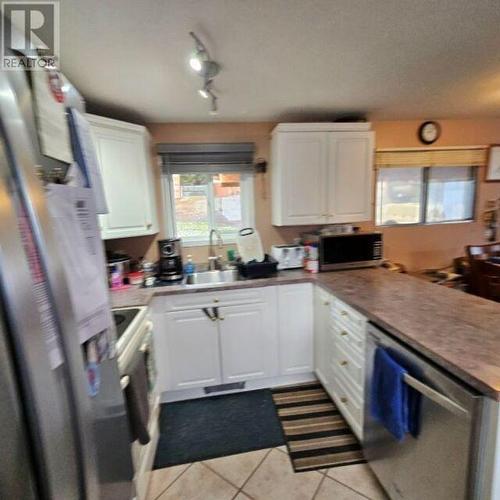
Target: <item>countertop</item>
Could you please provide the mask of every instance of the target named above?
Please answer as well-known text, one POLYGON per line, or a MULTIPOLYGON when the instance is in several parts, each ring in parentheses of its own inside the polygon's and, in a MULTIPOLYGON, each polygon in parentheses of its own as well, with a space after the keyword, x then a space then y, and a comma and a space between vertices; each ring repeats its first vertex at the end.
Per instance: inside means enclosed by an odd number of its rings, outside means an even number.
POLYGON ((500 401, 500 304, 467 294, 463 292, 432 284, 410 276, 381 269, 360 269, 322 273, 313 275, 300 271, 286 271, 273 278, 243 281, 230 284, 209 286, 195 289, 182 285, 148 289, 135 288, 111 293, 113 307, 121 307, 148 304, 154 296, 181 293, 196 293, 214 290, 254 287, 306 282, 316 283, 356 309, 378 325, 484 395, 500 401))

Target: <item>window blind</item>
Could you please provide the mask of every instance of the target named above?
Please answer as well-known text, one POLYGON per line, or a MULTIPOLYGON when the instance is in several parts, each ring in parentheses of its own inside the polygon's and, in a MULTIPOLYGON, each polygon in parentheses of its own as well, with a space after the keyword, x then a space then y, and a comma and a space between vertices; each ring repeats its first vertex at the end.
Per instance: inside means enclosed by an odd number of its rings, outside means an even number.
POLYGON ((424 148, 403 150, 377 150, 375 161, 376 168, 418 167, 436 167, 483 166, 487 164, 487 148, 483 147, 470 147, 472 148, 422 149, 424 148))
POLYGON ((254 172, 254 156, 255 148, 254 143, 196 143, 174 144, 163 143, 157 145, 157 151, 161 159, 161 163, 163 172, 169 174, 201 173, 214 174, 227 172, 250 173, 254 172))

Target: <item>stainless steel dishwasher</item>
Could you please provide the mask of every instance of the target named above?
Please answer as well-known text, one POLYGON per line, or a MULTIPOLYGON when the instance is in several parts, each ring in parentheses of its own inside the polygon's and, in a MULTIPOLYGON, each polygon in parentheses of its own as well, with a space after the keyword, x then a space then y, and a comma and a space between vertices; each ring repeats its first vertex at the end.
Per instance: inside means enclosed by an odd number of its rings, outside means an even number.
POLYGON ((482 400, 481 396, 443 372, 375 326, 369 323, 366 348, 367 352, 364 434, 363 443, 366 457, 371 467, 392 500, 458 500, 475 498, 473 489, 477 466, 478 428, 482 400), (374 352, 377 346, 392 349, 409 368, 409 374, 405 375, 405 382, 421 394, 420 432, 417 439, 408 434, 402 442, 398 442, 370 413, 371 375, 373 371, 374 352))

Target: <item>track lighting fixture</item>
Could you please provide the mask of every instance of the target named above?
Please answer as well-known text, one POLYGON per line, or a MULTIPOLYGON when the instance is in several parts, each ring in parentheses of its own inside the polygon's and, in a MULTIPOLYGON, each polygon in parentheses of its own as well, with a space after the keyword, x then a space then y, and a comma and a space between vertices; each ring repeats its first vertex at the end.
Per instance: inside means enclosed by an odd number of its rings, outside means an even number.
POLYGON ((220 69, 219 64, 211 59, 208 50, 198 37, 193 31, 189 33, 195 43, 195 48, 189 60, 189 64, 192 69, 204 79, 204 84, 202 88, 198 90, 199 95, 206 99, 211 98, 211 109, 210 114, 217 115, 217 98, 212 89, 212 83, 215 76, 219 73, 220 69))

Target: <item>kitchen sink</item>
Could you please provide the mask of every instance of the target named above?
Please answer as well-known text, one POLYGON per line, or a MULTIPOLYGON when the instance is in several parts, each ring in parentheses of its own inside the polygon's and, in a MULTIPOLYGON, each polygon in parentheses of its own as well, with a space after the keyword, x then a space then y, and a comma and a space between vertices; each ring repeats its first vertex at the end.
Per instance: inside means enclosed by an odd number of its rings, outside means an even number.
POLYGON ((239 277, 238 270, 234 269, 229 269, 227 270, 212 270, 194 273, 187 276, 186 281, 186 285, 191 286, 198 286, 218 284, 230 283, 238 281, 240 279, 239 277))

